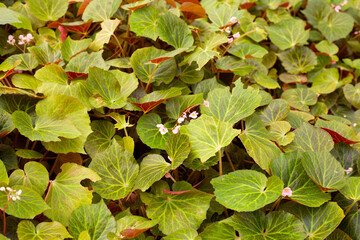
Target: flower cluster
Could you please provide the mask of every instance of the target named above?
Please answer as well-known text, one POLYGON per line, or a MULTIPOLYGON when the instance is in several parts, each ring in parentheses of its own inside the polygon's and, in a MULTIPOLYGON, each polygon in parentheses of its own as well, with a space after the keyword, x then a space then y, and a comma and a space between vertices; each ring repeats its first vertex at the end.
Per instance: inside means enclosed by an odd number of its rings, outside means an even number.
POLYGON ((349 168, 346 170, 343 171, 347 174, 350 174, 353 170, 354 169, 350 167, 351 168, 349 168))
POLYGON ((348 2, 348 0, 344 0, 341 4, 340 2, 340 5, 335 5, 331 4, 331 6, 335 11, 336 12, 340 12, 340 11, 343 5, 344 7, 348 2))
POLYGON ((10 199, 14 201, 22 199, 20 197, 20 196, 22 192, 22 190, 18 190, 18 191, 11 189, 13 188, 8 187, 4 188, 6 187, 0 187, 0 191, 1 191, 5 192, 8 196, 8 199, 10 199))
MULTIPOLYGON (((233 35, 233 36, 228 39, 228 44, 231 44, 234 40, 235 39, 239 38, 240 37, 240 33, 238 32, 234 34, 233 35)), ((236 22, 236 17, 232 16, 234 17, 231 17, 229 21, 231 24, 235 24, 236 22)), ((230 27, 226 27, 225 30, 226 33, 230 34, 231 32, 230 27)), ((224 30, 225 29, 220 30, 223 32, 224 30)))
MULTIPOLYGON (((187 117, 194 119, 198 118, 198 115, 199 113, 195 111, 194 111, 190 113, 188 117, 187 114, 187 112, 184 112, 177 120, 177 124, 180 124, 184 122, 187 117)), ((158 124, 156 125, 162 135, 165 135, 167 132, 168 134, 168 129, 162 124, 158 124)), ((173 134, 178 134, 181 126, 180 125, 176 125, 172 130, 173 134)), ((208 101, 204 101, 203 103, 205 107, 209 107, 210 105, 210 103, 208 101)))
MULTIPOLYGON (((18 44, 21 45, 27 44, 31 42, 34 38, 32 35, 33 34, 28 33, 26 36, 22 35, 19 36, 19 39, 18 44)), ((8 38, 7 43, 11 45, 15 45, 16 41, 13 35, 9 35, 8 38)))

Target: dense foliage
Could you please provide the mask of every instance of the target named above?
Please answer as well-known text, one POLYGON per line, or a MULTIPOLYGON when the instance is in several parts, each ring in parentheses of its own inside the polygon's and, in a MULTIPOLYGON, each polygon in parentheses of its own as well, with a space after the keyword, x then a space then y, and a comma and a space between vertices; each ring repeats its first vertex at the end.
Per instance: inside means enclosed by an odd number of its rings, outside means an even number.
POLYGON ((4 0, 0 5, 0 211, 0 239, 138 239, 255 240, 360 239, 360 159, 360 86, 357 82, 360 72, 360 1, 356 0, 171 0, 20 0, 4 0))

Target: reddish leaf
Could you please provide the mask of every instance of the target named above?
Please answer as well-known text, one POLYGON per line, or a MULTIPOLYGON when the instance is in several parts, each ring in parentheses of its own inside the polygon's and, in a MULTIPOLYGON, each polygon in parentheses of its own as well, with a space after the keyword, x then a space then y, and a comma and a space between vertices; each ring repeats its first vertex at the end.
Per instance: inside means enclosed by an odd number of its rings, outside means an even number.
POLYGON ((249 3, 240 4, 240 8, 243 9, 248 9, 254 5, 256 3, 254 2, 247 2, 249 3))
POLYGON ((287 7, 289 6, 289 2, 286 2, 282 4, 278 7, 288 8, 287 7))
POLYGON ((60 25, 59 24, 58 28, 60 32, 61 32, 60 37, 63 43, 65 41, 67 36, 67 32, 65 28, 60 25))
POLYGON ((186 193, 184 192, 188 192, 191 190, 177 191, 171 191, 164 189, 163 188, 163 193, 168 194, 173 194, 171 195, 186 193))
POLYGON ((118 204, 116 202, 112 201, 111 200, 107 206, 110 211, 113 215, 115 215, 120 212, 122 211, 118 204))
POLYGON ((252 58, 256 58, 252 56, 253 55, 247 54, 245 57, 245 59, 252 58))
POLYGON ((78 25, 70 25, 62 24, 62 26, 66 28, 67 31, 79 33, 84 34, 86 34, 88 30, 92 23, 92 20, 85 23, 82 23, 78 25))
POLYGON ((10 133, 10 131, 5 131, 0 133, 0 138, 4 137, 10 133))
POLYGON ((11 69, 5 73, 1 73, 0 77, 0 81, 1 80, 5 78, 14 72, 15 67, 11 69), (2 75, 3 74, 5 75, 2 75))
POLYGON ((184 16, 188 19, 192 19, 191 20, 199 18, 206 18, 207 16, 206 12, 201 5, 196 4, 191 2, 184 2, 179 8, 180 11, 183 12, 184 16))
POLYGON ((177 2, 182 3, 189 2, 199 5, 201 5, 199 1, 197 0, 177 0, 177 2))
POLYGON ((128 9, 133 11, 140 8, 147 6, 147 5, 151 3, 149 2, 142 4, 134 6, 135 7, 128 7, 128 9))
POLYGON ((169 98, 165 99, 162 99, 158 101, 154 101, 143 103, 133 103, 134 105, 138 107, 145 113, 146 113, 153 109, 157 106, 161 104, 163 102, 169 99, 169 98))
POLYGON ((173 0, 166 0, 167 4, 171 5, 172 7, 176 8, 176 2, 173 0))
POLYGON ((84 0, 81 4, 78 10, 77 15, 77 16, 81 15, 92 0, 84 0))
POLYGON ((335 144, 341 142, 343 142, 347 144, 352 144, 359 143, 360 141, 353 141, 346 138, 336 132, 326 128, 321 127, 321 129, 322 129, 329 133, 333 139, 333 140, 335 144))
POLYGON ((161 58, 156 58, 149 60, 150 62, 156 64, 160 64, 160 63, 169 59, 173 57, 159 57, 161 58))
POLYGON ((123 237, 120 239, 129 239, 133 238, 146 231, 151 228, 147 228, 143 229, 127 229, 123 231, 120 233, 123 237))
POLYGON ((51 28, 56 29, 60 26, 61 26, 61 22, 59 21, 52 21, 54 22, 49 22, 47 25, 47 27, 51 28))
POLYGON ((89 75, 86 73, 82 73, 70 72, 66 72, 67 75, 70 80, 72 80, 79 77, 85 77, 83 76, 87 77, 89 75))

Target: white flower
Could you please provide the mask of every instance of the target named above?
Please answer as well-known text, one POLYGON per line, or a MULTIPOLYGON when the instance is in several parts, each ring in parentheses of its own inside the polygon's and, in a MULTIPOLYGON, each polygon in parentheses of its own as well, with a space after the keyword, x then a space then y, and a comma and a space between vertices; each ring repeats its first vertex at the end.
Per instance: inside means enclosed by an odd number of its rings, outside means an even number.
POLYGON ((162 135, 166 134, 168 131, 169 130, 165 127, 160 127, 159 130, 162 135))
POLYGON ((342 116, 345 118, 348 116, 344 115, 342 116))
POLYGON ((21 189, 16 192, 17 195, 21 195, 22 191, 21 189))
POLYGON ((8 38, 7 43, 11 45, 14 45, 16 41, 15 40, 13 35, 9 35, 8 38))
POLYGON ((27 42, 31 42, 34 38, 31 33, 28 33, 26 36, 27 42))
POLYGON ((234 34, 233 37, 234 38, 236 39, 240 37, 240 33, 238 32, 234 34))
POLYGON ((287 196, 291 197, 292 195, 292 190, 288 187, 287 187, 283 189, 282 196, 285 197, 287 196))
POLYGON ((341 8, 341 6, 337 5, 339 6, 335 6, 335 9, 334 7, 335 12, 340 12, 341 8))
POLYGON ((177 121, 180 125, 185 119, 186 118, 180 117, 179 117, 177 121))
POLYGON ((187 118, 187 114, 184 112, 181 117, 185 119, 187 118))
POLYGON ((225 30, 226 33, 230 33, 231 31, 229 27, 228 26, 225 30))
POLYGON ((6 190, 11 191, 13 191, 12 188, 8 187, 6 187, 6 190))
POLYGON ((21 40, 17 42, 19 43, 17 44, 21 45, 25 44, 25 41, 21 40))
POLYGON ((173 134, 175 134, 179 133, 179 130, 181 126, 177 126, 172 130, 173 134))
POLYGON ((203 103, 205 107, 209 107, 209 102, 205 100, 203 103))
POLYGON ((157 124, 156 127, 159 128, 163 128, 165 126, 162 124, 157 124))
POLYGON ((354 122, 353 127, 356 127, 357 125, 357 123, 355 123, 354 122))
POLYGON ((13 201, 16 201, 17 200, 16 196, 13 196, 11 197, 13 201))
POLYGON ((339 5, 344 6, 348 3, 348 0, 345 0, 339 5))
POLYGON ((5 187, 0 187, 0 191, 5 191, 5 187))
POLYGON ((230 44, 233 42, 233 38, 229 38, 228 41, 229 45, 230 44))
POLYGON ((198 117, 198 113, 195 111, 194 111, 188 116, 191 118, 196 119, 198 117))
POLYGON ((236 16, 235 18, 234 16, 230 18, 229 23, 230 21, 233 25, 236 21, 236 16))
POLYGON ((349 167, 351 168, 349 168, 346 170, 344 170, 346 174, 350 174, 353 170, 353 168, 349 167))

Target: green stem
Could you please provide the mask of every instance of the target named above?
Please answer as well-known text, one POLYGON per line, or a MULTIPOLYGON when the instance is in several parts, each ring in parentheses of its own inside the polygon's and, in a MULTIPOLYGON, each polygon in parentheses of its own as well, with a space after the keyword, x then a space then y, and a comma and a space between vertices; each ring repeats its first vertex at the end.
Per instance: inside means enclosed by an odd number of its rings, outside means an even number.
POLYGON ((145 92, 147 92, 149 86, 155 72, 157 68, 158 64, 156 64, 149 78, 149 79, 145 88, 145 92))
POLYGON ((221 149, 218 151, 219 155, 219 176, 222 176, 222 160, 221 153, 221 149))

